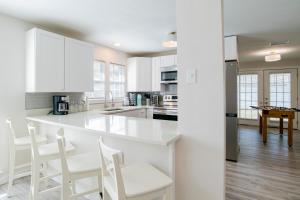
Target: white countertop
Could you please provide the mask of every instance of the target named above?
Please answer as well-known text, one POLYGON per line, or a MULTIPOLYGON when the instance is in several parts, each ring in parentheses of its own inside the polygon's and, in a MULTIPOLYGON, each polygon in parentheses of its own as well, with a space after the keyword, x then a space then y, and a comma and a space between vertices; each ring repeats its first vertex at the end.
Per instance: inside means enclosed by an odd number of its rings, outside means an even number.
POLYGON ((56 115, 48 115, 28 117, 26 119, 36 122, 59 126, 68 128, 83 129, 91 133, 95 133, 104 136, 117 137, 129 140, 146 143, 153 144, 164 145, 168 145, 175 142, 180 136, 179 132, 178 134, 177 122, 173 121, 158 120, 141 118, 129 117, 115 115, 101 114, 102 111, 90 111, 86 112, 83 112, 60 116, 56 115))
POLYGON ((120 108, 120 110, 113 110, 109 111, 105 110, 100 110, 99 113, 102 114, 115 114, 129 111, 143 109, 150 109, 155 107, 151 106, 122 106, 120 107, 115 107, 116 109, 120 108))

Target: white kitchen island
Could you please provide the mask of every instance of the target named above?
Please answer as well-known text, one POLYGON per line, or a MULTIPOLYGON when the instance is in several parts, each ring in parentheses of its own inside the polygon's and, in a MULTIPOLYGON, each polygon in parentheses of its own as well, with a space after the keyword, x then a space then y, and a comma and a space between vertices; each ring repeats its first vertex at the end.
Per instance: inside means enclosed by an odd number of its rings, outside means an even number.
POLYGON ((102 114, 98 111, 91 111, 59 116, 50 115, 27 117, 27 120, 35 123, 38 128, 40 133, 46 134, 50 141, 56 141, 56 133, 59 128, 64 128, 66 139, 72 143, 76 148, 76 153, 81 153, 85 152, 98 151, 98 144, 97 142, 100 136, 102 136, 105 144, 122 151, 124 155, 125 164, 130 164, 135 163, 146 162, 151 164, 167 174, 175 181, 175 142, 180 138, 180 134, 178 133, 177 122, 121 116, 115 115, 106 115, 102 114))

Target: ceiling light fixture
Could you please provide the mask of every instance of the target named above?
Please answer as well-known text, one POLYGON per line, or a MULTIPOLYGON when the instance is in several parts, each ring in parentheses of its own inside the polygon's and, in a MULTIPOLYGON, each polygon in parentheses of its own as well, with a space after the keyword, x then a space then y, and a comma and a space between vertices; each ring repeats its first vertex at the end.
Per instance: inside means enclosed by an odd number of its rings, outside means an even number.
POLYGON ((265 57, 265 61, 268 62, 273 62, 281 60, 281 54, 273 52, 271 52, 270 55, 266 55, 265 57))
POLYGON ((166 40, 162 42, 162 46, 168 48, 176 48, 177 46, 177 39, 176 32, 170 32, 172 33, 168 34, 168 36, 166 40))
POLYGON ((118 47, 122 45, 119 43, 114 43, 114 46, 118 47))

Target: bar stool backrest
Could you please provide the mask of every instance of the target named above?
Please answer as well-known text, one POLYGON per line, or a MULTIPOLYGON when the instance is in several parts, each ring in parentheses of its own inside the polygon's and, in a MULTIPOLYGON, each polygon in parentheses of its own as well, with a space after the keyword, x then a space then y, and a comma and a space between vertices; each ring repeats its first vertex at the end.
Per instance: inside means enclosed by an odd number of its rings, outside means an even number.
POLYGON ((107 146, 103 143, 102 137, 100 137, 99 142, 99 148, 101 159, 102 177, 110 177, 114 181, 111 187, 113 187, 116 192, 116 199, 119 200, 124 200, 126 199, 126 195, 125 191, 124 184, 121 172, 120 163, 122 161, 120 157, 119 151, 111 148, 107 146))
POLYGON ((10 145, 14 145, 15 139, 16 138, 15 135, 15 130, 13 126, 13 123, 11 118, 7 118, 6 121, 6 122, 8 125, 10 130, 9 133, 9 141, 10 145))

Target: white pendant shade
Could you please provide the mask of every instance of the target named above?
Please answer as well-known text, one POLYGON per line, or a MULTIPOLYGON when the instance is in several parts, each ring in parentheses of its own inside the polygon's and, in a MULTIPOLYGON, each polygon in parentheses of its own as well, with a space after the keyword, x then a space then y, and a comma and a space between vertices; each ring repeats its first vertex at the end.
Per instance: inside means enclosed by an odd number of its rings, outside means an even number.
POLYGON ((281 60, 281 55, 277 53, 272 53, 269 55, 265 56, 265 61, 268 62, 273 62, 281 60))

